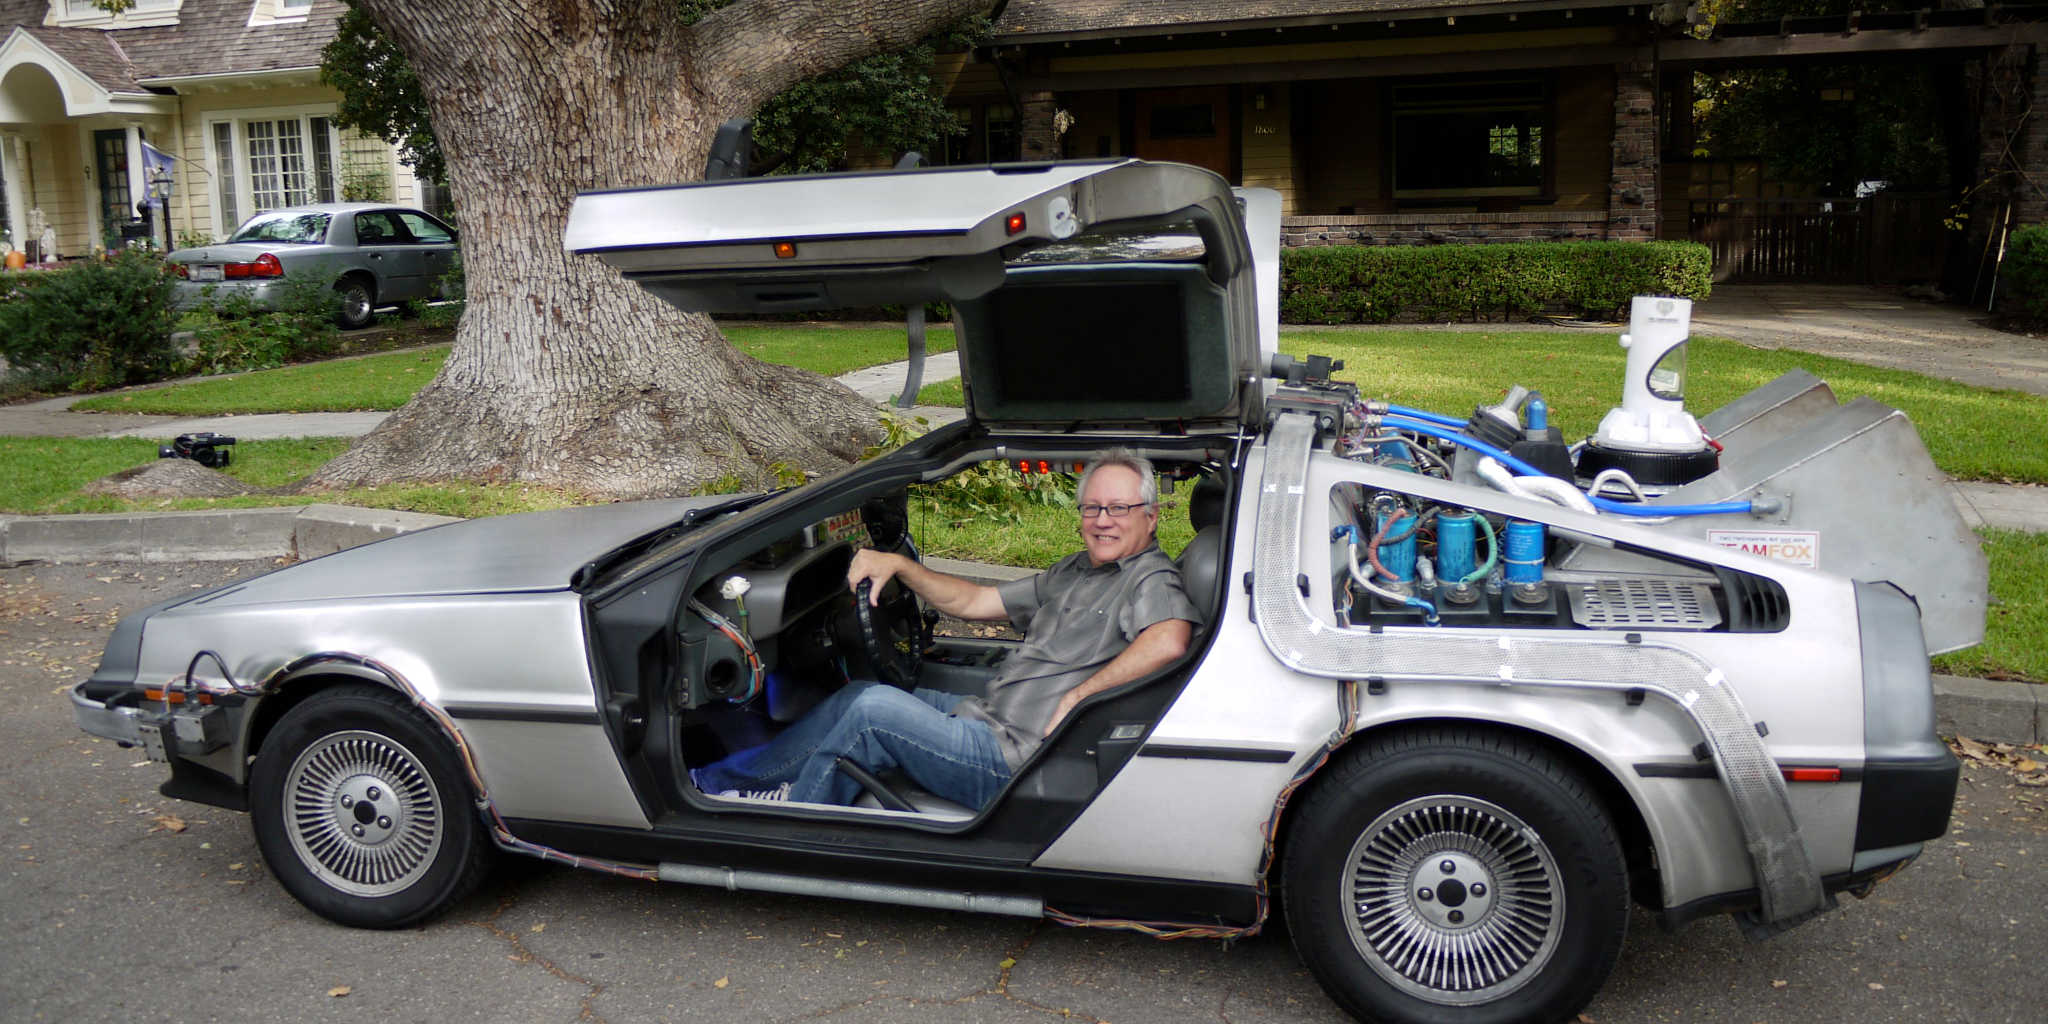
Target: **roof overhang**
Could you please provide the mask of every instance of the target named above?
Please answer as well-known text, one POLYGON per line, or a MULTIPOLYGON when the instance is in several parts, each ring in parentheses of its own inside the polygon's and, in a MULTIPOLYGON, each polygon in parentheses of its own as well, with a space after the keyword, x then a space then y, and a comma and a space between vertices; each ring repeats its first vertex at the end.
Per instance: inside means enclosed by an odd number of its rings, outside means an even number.
POLYGON ((1641 11, 1646 22, 1649 10, 1660 5, 1658 0, 1493 0, 1489 2, 1430 4, 1394 9, 1366 9, 1345 13, 1281 14, 1229 19, 1087 28, 1068 31, 1003 33, 999 25, 989 45, 1001 47, 1114 39, 1128 39, 1255 31, 1276 31, 1300 28, 1333 28, 1357 24, 1427 21, 1438 21, 1506 15, 1517 16, 1552 12, 1587 11, 1620 8, 1641 11))
POLYGON ((318 64, 294 67, 167 76, 157 76, 138 79, 142 84, 154 87, 170 88, 183 92, 224 91, 237 88, 318 85, 320 70, 318 64))
MULTIPOLYGON (((109 90, 21 26, 17 26, 0 45, 0 83, 21 66, 33 66, 44 72, 53 80, 62 99, 64 117, 80 118, 98 115, 161 115, 176 112, 176 98, 153 93, 109 90)), ((0 123, 31 123, 45 119, 21 108, 4 87, 0 87, 0 123)))

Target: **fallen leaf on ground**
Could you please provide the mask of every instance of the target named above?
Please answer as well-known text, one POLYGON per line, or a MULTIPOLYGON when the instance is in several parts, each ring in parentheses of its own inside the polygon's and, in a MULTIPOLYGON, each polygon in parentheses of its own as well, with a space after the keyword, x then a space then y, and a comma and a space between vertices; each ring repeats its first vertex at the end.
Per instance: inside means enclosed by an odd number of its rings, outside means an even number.
POLYGON ((1779 989, 1787 987, 1789 983, 1787 980, 1778 979, 1771 982, 1771 986, 1775 989, 1779 989))
POLYGON ((1886 987, 1880 983, 1872 982, 1868 984, 1868 988, 1873 991, 1882 991, 1886 987))
POLYGON ((160 831, 166 831, 174 833, 181 833, 188 828, 187 822, 175 815, 167 814, 159 814, 153 818, 151 832, 160 831))
POLYGON ((722 976, 713 983, 715 988, 721 989, 726 988, 729 984, 729 976, 722 976))
POLYGON ((350 994, 352 990, 350 986, 344 985, 340 985, 329 989, 327 995, 331 997, 344 997, 350 994))
POLYGON ((528 929, 532 933, 539 933, 543 932, 546 926, 546 922, 541 922, 533 925, 528 929))

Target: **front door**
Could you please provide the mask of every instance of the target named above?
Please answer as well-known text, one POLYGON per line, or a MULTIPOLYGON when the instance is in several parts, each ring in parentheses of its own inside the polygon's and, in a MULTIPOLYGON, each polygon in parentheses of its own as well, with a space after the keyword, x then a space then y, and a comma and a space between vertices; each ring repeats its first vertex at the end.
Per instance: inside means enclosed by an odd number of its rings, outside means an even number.
POLYGON ((110 247, 118 245, 120 228, 136 217, 129 186, 126 132, 120 129, 94 131, 94 145, 98 183, 102 240, 110 247))
POLYGON ((1143 160, 1176 162, 1204 167, 1233 182, 1232 140, 1235 136, 1235 114, 1227 85, 1141 90, 1133 92, 1134 155, 1143 160))

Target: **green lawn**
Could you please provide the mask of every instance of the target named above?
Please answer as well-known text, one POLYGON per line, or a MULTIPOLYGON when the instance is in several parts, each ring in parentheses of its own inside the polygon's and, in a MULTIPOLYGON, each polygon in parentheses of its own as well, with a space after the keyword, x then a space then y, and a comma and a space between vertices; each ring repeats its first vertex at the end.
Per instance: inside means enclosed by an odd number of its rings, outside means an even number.
POLYGON ((1990 567, 1991 606, 1987 612, 1986 639, 1980 646, 1935 658, 1935 670, 1951 674, 2048 682, 2048 534, 1987 529, 1979 531, 1990 567))
MULTIPOLYGON (((1321 354, 1344 360, 1336 379, 1357 382, 1363 396, 1459 416, 1468 415, 1476 404, 1497 400, 1511 384, 1519 383, 1544 393, 1553 421, 1569 439, 1586 436, 1619 400, 1625 355, 1611 330, 1572 334, 1527 331, 1459 332, 1424 330, 1357 332, 1333 331, 1283 331, 1281 349, 1291 355, 1321 354)), ((1987 389, 1805 353, 1754 349, 1729 340, 1695 337, 1690 345, 1687 407, 1701 416, 1794 368, 1804 368, 1828 383, 1841 402, 1864 394, 1904 411, 1913 421, 1939 468, 1959 479, 2048 483, 2048 446, 2018 424, 2048 422, 2048 399, 2016 391, 1987 389)), ((959 407, 963 400, 958 380, 930 384, 920 391, 919 404, 959 407)))
MULTIPOLYGON (((448 354, 448 344, 365 357, 300 365, 159 387, 134 389, 83 399, 69 406, 78 411, 192 415, 389 410, 400 407, 435 375, 448 354)), ((900 327, 831 328, 734 325, 724 330, 741 350, 766 361, 802 367, 829 376, 903 359, 907 345, 900 327)), ((933 354, 952 351, 954 340, 950 327, 935 327, 928 332, 927 351, 933 354)))

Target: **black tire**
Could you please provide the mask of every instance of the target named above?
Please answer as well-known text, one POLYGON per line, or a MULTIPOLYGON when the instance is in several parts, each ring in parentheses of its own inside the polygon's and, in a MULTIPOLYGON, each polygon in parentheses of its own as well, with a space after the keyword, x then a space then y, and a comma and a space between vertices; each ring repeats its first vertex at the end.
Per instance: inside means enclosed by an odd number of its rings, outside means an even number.
POLYGON ((251 773, 250 806, 255 838, 271 872, 297 900, 322 917, 352 927, 387 929, 407 927, 440 913, 466 896, 486 874, 494 848, 473 808, 466 775, 451 746, 436 727, 394 691, 365 686, 348 686, 322 691, 284 714, 260 749, 251 773))
POLYGON ((1288 828, 1282 888, 1290 935, 1298 953, 1333 999, 1363 1020, 1420 1024, 1567 1021, 1588 1003, 1611 971, 1625 938, 1629 890, 1624 852, 1598 796, 1569 766, 1527 741, 1478 729, 1445 727, 1373 738, 1350 750, 1318 780, 1288 828))
POLYGON ((366 327, 374 320, 375 295, 373 285, 362 276, 352 275, 339 280, 335 287, 338 294, 339 305, 336 312, 336 321, 341 328, 351 330, 366 327))

